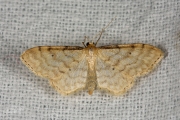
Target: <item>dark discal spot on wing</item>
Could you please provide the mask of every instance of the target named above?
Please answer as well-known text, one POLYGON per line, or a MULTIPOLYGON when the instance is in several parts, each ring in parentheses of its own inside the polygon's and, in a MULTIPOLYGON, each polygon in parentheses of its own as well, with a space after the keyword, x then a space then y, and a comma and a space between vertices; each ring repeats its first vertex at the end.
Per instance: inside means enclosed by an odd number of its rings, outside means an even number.
POLYGON ((68 46, 64 46, 64 49, 68 49, 70 47, 68 46))
POLYGON ((52 47, 51 49, 51 46, 48 46, 47 49, 49 51, 51 51, 52 47))
POLYGON ((142 44, 142 48, 144 48, 145 44, 142 44))
POLYGON ((135 48, 135 45, 133 44, 132 43, 131 48, 135 48))
POLYGON ((38 46, 38 50, 41 51, 41 46, 38 46))
POLYGON ((65 72, 59 69, 58 69, 60 73, 64 74, 65 72))

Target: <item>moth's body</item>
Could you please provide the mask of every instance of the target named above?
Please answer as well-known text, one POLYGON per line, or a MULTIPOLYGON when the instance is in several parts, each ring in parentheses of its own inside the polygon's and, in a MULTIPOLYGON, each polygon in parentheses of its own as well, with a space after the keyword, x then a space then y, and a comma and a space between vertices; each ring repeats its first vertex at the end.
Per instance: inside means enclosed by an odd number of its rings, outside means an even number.
POLYGON ((94 91, 97 85, 97 79, 96 70, 95 65, 96 67, 97 53, 98 53, 97 50, 98 50, 94 44, 92 43, 91 43, 83 50, 85 50, 87 63, 88 65, 87 77, 86 84, 87 90, 88 88, 88 92, 91 96, 93 92, 94 91))

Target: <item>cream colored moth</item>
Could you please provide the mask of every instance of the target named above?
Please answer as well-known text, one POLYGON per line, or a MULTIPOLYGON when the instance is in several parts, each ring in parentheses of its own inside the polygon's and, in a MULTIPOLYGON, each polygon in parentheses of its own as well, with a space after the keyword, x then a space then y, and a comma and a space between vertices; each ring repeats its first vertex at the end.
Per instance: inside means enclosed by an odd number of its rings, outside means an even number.
POLYGON ((52 87, 56 89, 60 94, 65 95, 71 94, 79 90, 84 89, 88 89, 88 94, 92 95, 94 90, 97 89, 105 90, 115 95, 121 95, 131 88, 136 78, 144 75, 148 73, 154 69, 164 56, 163 51, 151 45, 145 44, 138 44, 116 45, 112 45, 97 47, 95 46, 100 39, 105 28, 98 34, 99 37, 96 43, 89 42, 85 45, 83 41, 84 47, 74 46, 40 46, 29 49, 24 52, 20 57, 23 63, 38 76, 48 79, 52 87))

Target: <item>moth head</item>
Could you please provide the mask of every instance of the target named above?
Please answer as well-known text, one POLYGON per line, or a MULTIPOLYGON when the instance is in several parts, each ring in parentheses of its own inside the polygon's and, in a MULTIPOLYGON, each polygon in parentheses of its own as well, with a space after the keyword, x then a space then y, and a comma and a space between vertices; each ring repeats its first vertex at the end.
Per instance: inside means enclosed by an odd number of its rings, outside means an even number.
POLYGON ((94 47, 95 43, 93 42, 87 42, 86 45, 87 46, 93 45, 94 47))

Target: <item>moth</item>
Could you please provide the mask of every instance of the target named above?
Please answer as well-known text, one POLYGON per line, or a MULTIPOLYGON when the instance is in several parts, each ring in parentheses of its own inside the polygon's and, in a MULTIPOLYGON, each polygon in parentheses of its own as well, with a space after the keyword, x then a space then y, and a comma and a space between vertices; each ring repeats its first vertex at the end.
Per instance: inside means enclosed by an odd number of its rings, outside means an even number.
POLYGON ((71 94, 79 90, 86 89, 88 90, 89 95, 92 95, 95 89, 99 89, 107 91, 115 95, 121 95, 125 93, 132 87, 136 79, 137 78, 146 74, 153 70, 162 59, 164 55, 163 51, 151 45, 145 44, 136 44, 116 45, 112 45, 97 47, 96 46, 103 32, 101 32, 98 39, 96 43, 91 42, 83 43, 85 47, 73 46, 40 46, 29 49, 24 52, 20 57, 23 63, 34 73, 38 76, 48 79, 51 86, 57 90, 60 94, 65 95, 71 94))

